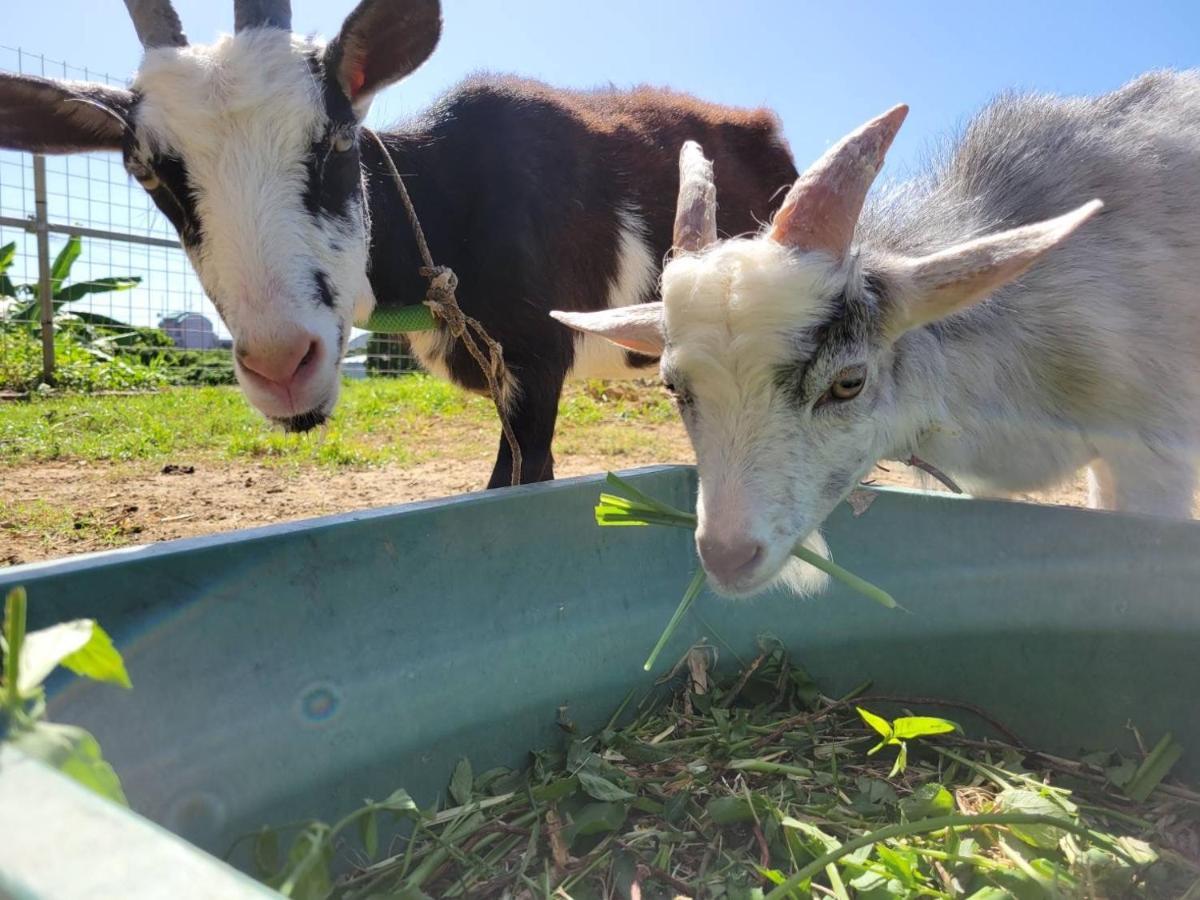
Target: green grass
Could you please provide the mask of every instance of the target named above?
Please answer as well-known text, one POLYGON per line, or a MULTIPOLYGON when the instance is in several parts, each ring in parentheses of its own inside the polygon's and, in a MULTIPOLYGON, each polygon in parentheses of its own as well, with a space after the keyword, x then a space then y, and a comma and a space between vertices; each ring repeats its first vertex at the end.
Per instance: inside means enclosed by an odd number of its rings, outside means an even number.
MULTIPOLYGON (((82 395, 41 397, 0 407, 0 462, 14 463, 61 460, 102 461, 150 461, 201 457, 332 466, 364 466, 388 463, 408 464, 439 456, 450 446, 492 446, 499 428, 491 402, 424 375, 397 378, 346 382, 336 413, 327 426, 305 435, 288 435, 262 418, 234 387, 173 388, 137 396, 102 397, 82 395)), ((613 456, 659 440, 653 433, 642 435, 629 422, 665 423, 674 420, 674 409, 660 390, 595 384, 572 389, 561 404, 560 441, 565 453, 594 446, 613 456)))
POLYGON ((78 511, 42 501, 16 502, 0 498, 0 537, 8 536, 37 539, 49 550, 84 543, 93 550, 126 545, 141 531, 140 527, 128 525, 120 514, 106 515, 101 511, 78 511))

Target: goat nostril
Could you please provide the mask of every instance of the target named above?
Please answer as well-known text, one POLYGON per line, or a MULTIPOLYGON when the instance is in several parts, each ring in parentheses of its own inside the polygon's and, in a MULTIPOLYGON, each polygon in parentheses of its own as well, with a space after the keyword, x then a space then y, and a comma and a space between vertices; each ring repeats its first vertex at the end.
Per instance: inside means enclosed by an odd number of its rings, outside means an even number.
POLYGON ((753 571, 761 562, 765 554, 765 548, 761 543, 750 541, 737 541, 730 543, 716 542, 706 537, 699 540, 699 552, 706 569, 722 581, 731 582, 753 571))
POLYGON ((316 358, 319 351, 319 342, 313 339, 310 343, 307 351, 300 361, 297 367, 297 371, 304 368, 312 363, 316 358))

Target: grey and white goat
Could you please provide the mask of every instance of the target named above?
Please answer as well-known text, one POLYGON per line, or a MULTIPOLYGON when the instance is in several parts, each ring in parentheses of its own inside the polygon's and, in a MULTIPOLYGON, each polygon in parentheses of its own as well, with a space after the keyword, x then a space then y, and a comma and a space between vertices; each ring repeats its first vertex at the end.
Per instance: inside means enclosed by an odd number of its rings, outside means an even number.
POLYGON ((674 393, 697 455, 700 483, 698 546, 713 584, 731 596, 751 593, 792 572, 788 552, 799 539, 819 544, 818 525, 878 461, 918 455, 979 493, 1044 489, 1089 466, 1092 506, 1176 517, 1191 514, 1200 439, 1200 73, 1152 73, 1098 99, 1007 97, 979 114, 932 174, 863 203, 907 110, 900 106, 847 137, 799 178, 767 230, 758 237, 716 242, 711 174, 696 145, 684 146, 677 242, 683 251, 664 270, 660 306, 560 316, 566 323, 645 353, 661 353, 661 373, 674 393))

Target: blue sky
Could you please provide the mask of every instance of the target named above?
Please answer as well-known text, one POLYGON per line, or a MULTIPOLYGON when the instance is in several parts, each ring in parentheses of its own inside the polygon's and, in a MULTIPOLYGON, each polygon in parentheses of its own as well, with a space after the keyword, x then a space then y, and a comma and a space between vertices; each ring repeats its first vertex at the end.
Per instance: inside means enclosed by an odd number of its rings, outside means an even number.
MULTIPOLYGON (((1011 87, 1082 94, 1111 89, 1150 67, 1200 65, 1200 5, 1193 0, 1165 2, 1082 2, 1078 0, 1007 0, 1001 3, 937 0, 825 0, 603 0, 444 0, 445 33, 436 55, 407 82, 388 91, 371 117, 378 124, 419 108, 471 70, 511 71, 570 86, 653 84, 666 84, 726 103, 771 106, 779 113, 801 166, 859 122, 901 101, 911 104, 912 112, 894 152, 895 163, 912 162, 927 138, 951 128, 995 92, 1011 87)), ((118 0, 45 0, 9 4, 2 42, 124 77, 135 67, 139 47, 118 0)), ((175 0, 191 40, 204 42, 231 25, 233 4, 211 0, 175 0)), ((335 0, 293 0, 296 30, 333 35, 352 4, 335 0)))
MULTIPOLYGON (((892 151, 885 177, 900 178, 915 165, 932 138, 952 130, 996 92, 1014 88, 1073 94, 1107 92, 1149 68, 1200 66, 1200 3, 1190 0, 1087 2, 1080 0, 1006 0, 1002 3, 938 0, 826 0, 608 0, 592 3, 574 0, 444 0, 445 29, 441 45, 418 73, 378 98, 369 120, 378 127, 419 109, 471 71, 515 72, 565 86, 664 84, 727 104, 772 107, 779 115, 801 169, 847 131, 898 102, 908 102, 912 111, 892 151)), ((0 42, 124 79, 136 68, 140 50, 122 4, 115 0, 42 0, 8 4, 0 42)), ((232 24, 232 1, 175 0, 192 41, 207 41, 232 24)), ((292 0, 296 30, 333 36, 353 3, 336 0, 292 0)), ((143 320, 165 301, 144 301, 143 320)), ((106 257, 94 260, 95 271, 120 263, 106 257)), ((0 50, 0 65, 12 65, 12 54, 0 50)))

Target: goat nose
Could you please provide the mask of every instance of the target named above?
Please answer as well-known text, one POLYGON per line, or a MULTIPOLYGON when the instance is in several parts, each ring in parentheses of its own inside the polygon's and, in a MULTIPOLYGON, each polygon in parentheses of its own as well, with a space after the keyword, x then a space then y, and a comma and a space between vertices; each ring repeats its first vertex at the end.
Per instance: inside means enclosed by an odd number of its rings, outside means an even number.
POLYGON ((270 382, 283 386, 291 385, 306 367, 311 366, 318 358, 320 351, 320 342, 309 332, 300 332, 283 340, 252 345, 237 353, 242 366, 250 372, 270 382))
POLYGON ((764 548, 761 543, 745 538, 724 539, 716 538, 710 535, 704 535, 698 538, 698 550, 705 569, 722 584, 729 585, 735 584, 744 576, 752 571, 764 555, 764 548))

